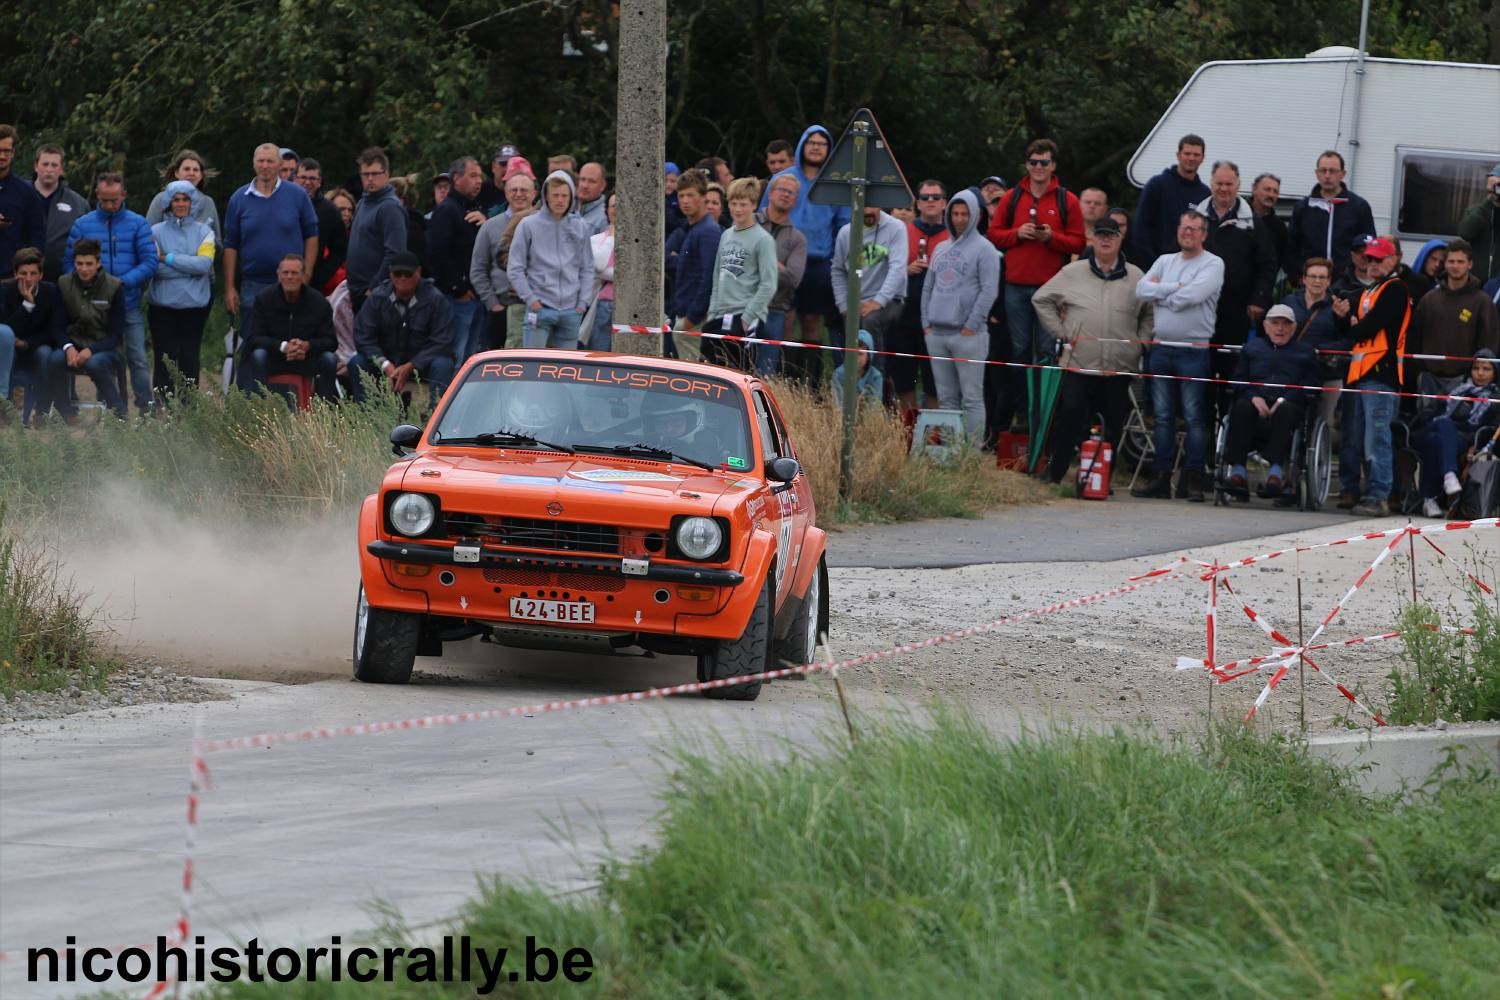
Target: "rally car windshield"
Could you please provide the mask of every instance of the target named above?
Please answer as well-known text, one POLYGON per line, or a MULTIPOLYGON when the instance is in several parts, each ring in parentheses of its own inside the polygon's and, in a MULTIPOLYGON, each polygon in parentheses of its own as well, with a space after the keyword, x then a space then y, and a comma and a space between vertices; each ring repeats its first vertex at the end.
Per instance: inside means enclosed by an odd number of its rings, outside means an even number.
POLYGON ((638 459, 687 462, 712 469, 749 470, 754 460, 742 393, 730 383, 696 374, 587 362, 509 361, 479 364, 472 368, 444 409, 430 439, 434 443, 490 445, 620 455, 638 459))

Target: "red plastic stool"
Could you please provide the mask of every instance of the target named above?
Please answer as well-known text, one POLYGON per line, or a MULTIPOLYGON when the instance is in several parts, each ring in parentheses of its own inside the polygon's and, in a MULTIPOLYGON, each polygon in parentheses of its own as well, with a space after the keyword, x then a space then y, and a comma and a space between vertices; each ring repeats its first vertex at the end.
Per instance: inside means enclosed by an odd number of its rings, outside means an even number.
POLYGON ((292 373, 284 373, 271 376, 267 379, 267 386, 275 386, 279 385, 289 387, 295 394, 297 407, 303 410, 309 410, 313 393, 313 380, 311 376, 292 373))

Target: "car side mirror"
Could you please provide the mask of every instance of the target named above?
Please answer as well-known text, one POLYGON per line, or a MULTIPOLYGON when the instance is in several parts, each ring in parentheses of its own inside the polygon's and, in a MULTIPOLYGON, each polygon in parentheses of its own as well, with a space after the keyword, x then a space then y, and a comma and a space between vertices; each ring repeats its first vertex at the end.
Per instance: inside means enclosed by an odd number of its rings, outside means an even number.
POLYGON ((409 424, 403 424, 395 427, 390 433, 393 454, 399 457, 404 457, 406 449, 414 449, 422 437, 422 428, 409 424))
POLYGON ((766 464, 765 473, 767 479, 782 483, 788 483, 795 479, 801 470, 798 462, 794 459, 787 457, 777 457, 766 464))

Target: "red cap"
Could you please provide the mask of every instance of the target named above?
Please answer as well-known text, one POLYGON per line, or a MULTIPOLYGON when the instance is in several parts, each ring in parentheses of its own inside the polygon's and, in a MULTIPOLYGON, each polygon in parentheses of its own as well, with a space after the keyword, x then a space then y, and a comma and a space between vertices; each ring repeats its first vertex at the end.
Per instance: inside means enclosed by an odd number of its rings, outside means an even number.
POLYGON ((1397 251, 1394 245, 1387 239, 1381 237, 1377 237, 1367 241, 1362 250, 1367 257, 1375 259, 1382 259, 1397 256, 1397 251))

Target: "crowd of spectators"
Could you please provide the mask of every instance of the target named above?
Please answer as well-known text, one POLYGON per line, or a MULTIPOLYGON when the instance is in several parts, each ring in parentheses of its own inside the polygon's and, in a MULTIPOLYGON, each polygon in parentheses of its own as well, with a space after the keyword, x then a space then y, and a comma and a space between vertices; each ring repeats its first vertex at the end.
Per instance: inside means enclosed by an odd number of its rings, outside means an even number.
MULTIPOLYGON (((1492 356, 1499 346, 1500 256, 1492 253, 1500 217, 1500 163, 1489 173, 1486 197, 1463 214, 1464 239, 1429 242, 1406 268, 1395 238, 1376 234, 1370 205, 1344 183, 1344 158, 1332 150, 1316 158, 1316 183, 1285 219, 1276 216, 1281 180, 1268 172, 1248 180, 1232 161, 1209 161, 1202 137, 1182 136, 1175 161, 1146 184, 1133 217, 1096 187, 1073 192, 1061 184, 1057 143, 1031 141, 1016 186, 993 174, 970 186, 923 179, 910 208, 864 210, 862 245, 851 248, 849 209, 812 201, 809 190, 835 145, 829 130, 811 124, 796 142, 770 142, 762 167, 741 176, 717 156, 685 169, 665 163, 667 353, 823 383, 823 351, 779 348, 765 340, 839 344, 851 311, 860 326, 859 392, 909 415, 922 405, 958 410, 974 447, 992 447, 1000 433, 1051 429, 1044 475, 1060 482, 1093 423, 1117 447, 1132 405, 1131 376, 1148 374, 1155 425, 1152 473, 1135 494, 1201 500, 1211 482, 1216 419, 1227 416, 1227 486, 1245 484, 1244 455, 1256 449, 1269 461, 1268 490, 1282 488, 1290 433, 1313 409, 1340 427, 1340 507, 1384 514, 1393 479, 1391 424, 1401 410, 1401 394, 1473 394, 1472 405, 1432 398, 1408 409, 1435 471, 1422 485, 1430 512, 1454 491, 1453 467, 1465 436, 1494 421, 1492 356), (1062 366, 1055 416, 1043 411, 1043 368, 1062 366), (1224 380, 1322 386, 1324 391, 1227 385, 1224 380), (861 274, 859 302, 846 300, 850 267, 861 274)), ((434 398, 474 352, 501 347, 612 348, 616 203, 605 165, 556 154, 539 170, 509 142, 487 160, 461 155, 429 181, 433 210, 420 214, 418 176, 395 176, 383 149, 362 151, 348 188, 327 186, 320 162, 269 142, 251 151, 250 176, 219 205, 203 188, 218 174, 190 148, 172 157, 143 217, 130 209, 120 173, 93 177, 94 208, 66 180, 64 150, 52 143, 37 146, 30 181, 13 170, 19 134, 0 124, 0 411, 7 420, 12 381, 26 384, 38 414, 74 415, 74 376, 87 375, 112 411, 152 413, 177 379, 196 380, 215 278, 237 329, 236 384, 249 391, 288 375, 305 377, 324 398, 362 397, 361 373, 405 394, 419 380, 434 398)))

